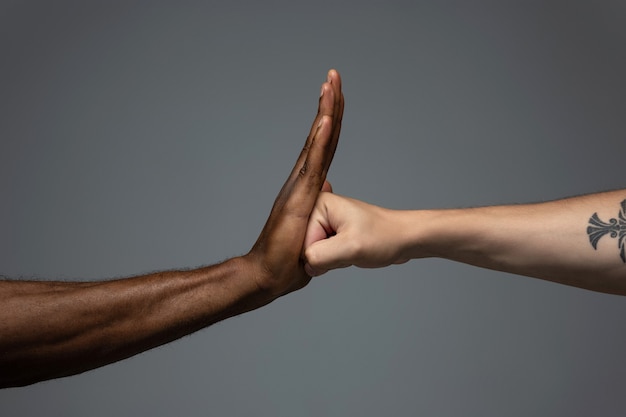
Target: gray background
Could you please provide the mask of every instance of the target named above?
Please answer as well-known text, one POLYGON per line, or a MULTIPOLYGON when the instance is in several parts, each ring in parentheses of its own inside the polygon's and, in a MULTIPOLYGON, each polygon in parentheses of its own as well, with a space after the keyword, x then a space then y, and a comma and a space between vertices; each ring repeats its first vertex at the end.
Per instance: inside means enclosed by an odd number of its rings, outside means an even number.
MULTIPOLYGON (((335 67, 343 74, 346 100, 343 135, 329 176, 337 192, 392 208, 456 207, 537 201, 623 187, 626 120, 626 7, 623 2, 429 2, 227 2, 131 3, 127 2, 5 1, 0 8, 0 273, 9 277, 90 280, 213 263, 246 252, 255 240, 307 134, 327 68, 335 67)), ((79 376, 0 391, 1 416, 203 416, 207 415, 336 416, 422 415, 427 416, 623 416, 626 410, 625 299, 438 260, 424 260, 380 270, 345 269, 315 279, 308 287, 249 314, 229 320, 161 348, 79 376)))

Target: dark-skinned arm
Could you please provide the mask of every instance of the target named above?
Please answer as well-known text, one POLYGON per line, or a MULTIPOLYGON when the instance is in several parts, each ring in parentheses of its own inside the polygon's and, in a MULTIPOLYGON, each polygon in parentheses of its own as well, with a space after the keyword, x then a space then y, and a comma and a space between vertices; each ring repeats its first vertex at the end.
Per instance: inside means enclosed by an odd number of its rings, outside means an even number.
POLYGON ((120 360, 174 340, 224 319, 261 307, 281 296, 305 286, 311 279, 304 270, 301 255, 308 219, 320 190, 329 188, 325 180, 339 137, 343 107, 340 75, 332 69, 322 87, 318 111, 303 149, 290 175, 278 195, 265 226, 249 253, 212 266, 191 270, 162 272, 129 278, 96 282, 54 282, 0 281, 0 387, 22 386, 44 380, 76 374, 120 360))

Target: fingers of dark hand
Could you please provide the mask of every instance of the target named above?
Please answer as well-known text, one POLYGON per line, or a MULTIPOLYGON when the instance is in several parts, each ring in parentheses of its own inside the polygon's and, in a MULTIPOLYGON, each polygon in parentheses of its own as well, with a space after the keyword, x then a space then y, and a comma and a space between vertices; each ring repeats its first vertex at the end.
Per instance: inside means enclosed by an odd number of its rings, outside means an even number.
POLYGON ((341 79, 336 70, 329 70, 326 81, 322 86, 318 107, 318 111, 304 146, 292 171, 287 181, 280 192, 276 202, 280 207, 284 207, 285 204, 307 216, 314 203, 318 193, 324 181, 336 148, 341 124, 341 116, 343 112, 343 96, 341 92, 341 79))
POLYGON ((332 119, 328 116, 323 116, 320 120, 317 130, 312 139, 304 161, 299 167, 293 188, 286 204, 291 211, 307 219, 325 179, 325 168, 328 160, 332 158, 331 149, 332 119))
POLYGON ((330 153, 330 157, 326 162, 324 168, 324 175, 326 174, 332 161, 332 158, 335 152, 340 134, 342 120, 344 107, 344 99, 342 91, 342 82, 339 73, 335 70, 329 70, 327 78, 328 82, 331 86, 333 91, 332 132, 330 153))

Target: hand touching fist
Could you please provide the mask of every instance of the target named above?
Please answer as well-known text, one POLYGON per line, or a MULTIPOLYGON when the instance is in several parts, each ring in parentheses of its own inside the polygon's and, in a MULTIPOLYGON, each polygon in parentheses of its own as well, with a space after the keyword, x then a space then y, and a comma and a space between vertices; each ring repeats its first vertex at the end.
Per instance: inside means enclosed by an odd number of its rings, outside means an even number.
POLYGON ((305 269, 310 276, 320 275, 331 269, 347 267, 352 265, 367 268, 376 268, 405 262, 409 260, 405 243, 407 239, 407 225, 404 224, 402 212, 383 208, 323 191, 319 196, 310 217, 304 244, 305 269))

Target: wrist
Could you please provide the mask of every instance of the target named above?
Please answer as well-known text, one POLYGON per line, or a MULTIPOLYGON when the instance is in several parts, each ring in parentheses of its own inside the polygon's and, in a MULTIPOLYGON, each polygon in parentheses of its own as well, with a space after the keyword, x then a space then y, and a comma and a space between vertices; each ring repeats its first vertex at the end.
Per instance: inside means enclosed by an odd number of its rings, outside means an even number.
POLYGON ((485 217, 485 209, 454 209, 424 210, 407 212, 405 221, 407 233, 405 240, 406 250, 411 258, 418 258, 433 257, 472 263, 475 258, 485 251, 485 247, 491 245, 491 238, 484 233, 485 225, 487 221, 485 217))
POLYGON ((400 248, 399 246, 400 261, 406 262, 411 259, 415 259, 433 257, 446 257, 446 253, 452 241, 452 229, 454 229, 451 215, 453 214, 451 210, 401 210, 395 212, 396 222, 398 224, 400 248))
POLYGON ((258 307, 268 304, 281 296, 285 292, 284 285, 268 267, 263 261, 262 257, 253 251, 248 254, 238 257, 232 259, 241 276, 251 285, 251 294, 258 303, 258 307))
POLYGON ((206 268, 211 271, 216 267, 221 271, 216 274, 215 272, 207 274, 201 269, 194 271, 210 281, 212 294, 223 293, 221 298, 225 303, 222 307, 227 315, 218 319, 221 320, 229 316, 236 315, 261 307, 272 301, 271 294, 269 290, 262 288, 259 284, 259 273, 257 265, 248 255, 231 258, 218 265, 206 268), (216 284, 219 288, 214 288, 216 284))

